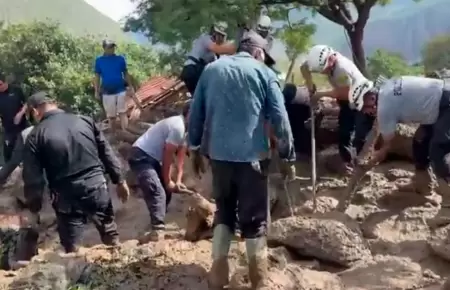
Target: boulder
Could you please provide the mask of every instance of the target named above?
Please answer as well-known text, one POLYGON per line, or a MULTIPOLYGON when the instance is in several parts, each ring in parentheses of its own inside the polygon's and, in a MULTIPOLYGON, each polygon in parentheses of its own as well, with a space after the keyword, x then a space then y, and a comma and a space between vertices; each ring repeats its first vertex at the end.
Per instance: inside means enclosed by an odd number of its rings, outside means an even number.
POLYGON ((343 266, 348 267, 358 261, 371 259, 371 254, 359 228, 358 224, 345 215, 338 213, 329 213, 307 216, 298 216, 281 219, 273 223, 268 238, 270 243, 287 246, 300 255, 316 258, 320 260, 338 264, 343 266))
POLYGON ((361 263, 350 269, 338 274, 345 285, 345 290, 360 290, 397 289, 422 289, 422 284, 425 280, 423 276, 421 266, 407 258, 390 256, 379 256, 375 256, 373 260, 366 263, 361 263))
POLYGON ((187 219, 185 233, 185 239, 192 242, 211 237, 212 234, 214 215, 216 208, 215 204, 209 201, 198 193, 196 193, 190 196, 189 207, 186 216, 187 219))
POLYGON ((434 253, 438 256, 450 262, 450 225, 448 225, 444 227, 438 228, 432 232, 430 239, 429 238, 428 243, 434 253))
MULTIPOLYGON (((278 290, 292 289, 301 290, 314 290, 318 289, 325 290, 342 290, 346 289, 344 285, 337 275, 331 273, 306 269, 294 263, 290 263, 283 268, 271 268, 269 271, 269 289, 278 290)), ((247 267, 239 267, 232 276, 230 280, 230 289, 248 289, 244 287, 249 285, 248 272, 247 267)))
POLYGON ((52 253, 45 253, 38 259, 34 260, 24 268, 19 271, 16 277, 10 285, 10 289, 63 290, 71 289, 70 287, 81 282, 86 282, 86 277, 82 277, 88 275, 89 268, 88 264, 84 258, 74 256, 71 254, 64 254, 52 253))

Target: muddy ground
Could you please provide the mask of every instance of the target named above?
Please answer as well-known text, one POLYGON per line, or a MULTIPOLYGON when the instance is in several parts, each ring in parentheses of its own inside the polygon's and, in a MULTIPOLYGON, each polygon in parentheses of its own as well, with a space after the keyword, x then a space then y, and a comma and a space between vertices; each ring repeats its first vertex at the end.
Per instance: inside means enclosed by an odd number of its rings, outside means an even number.
MULTIPOLYGON (((318 211, 314 214, 309 214, 312 203, 310 165, 304 161, 297 163, 298 179, 287 186, 294 212, 291 217, 288 202, 278 175, 274 172, 270 178, 271 193, 279 198, 273 210, 269 236, 271 269, 270 274, 272 289, 299 290, 362 290, 417 289, 432 290, 445 289, 444 282, 450 275, 450 225, 433 230, 426 225, 426 219, 437 214, 440 196, 435 195, 436 203, 428 201, 414 193, 401 193, 396 190, 397 183, 405 182, 412 174, 413 166, 408 162, 390 161, 368 173, 345 215, 333 211, 347 181, 320 166, 319 190, 317 195, 318 211)), ((88 226, 84 234, 83 247, 77 256, 61 254, 55 227, 51 227, 40 235, 39 253, 28 266, 17 271, 0 271, 0 289, 180 289, 208 289, 206 279, 211 263, 211 241, 206 238, 193 243, 184 239, 188 210, 192 197, 185 195, 175 195, 169 209, 167 220, 167 233, 164 241, 139 244, 138 240, 142 238, 149 227, 149 216, 144 202, 136 191, 127 203, 123 205, 117 199, 111 186, 122 245, 118 248, 109 248, 102 246, 95 228, 88 226)), ((236 238, 230 251, 231 271, 231 289, 249 289, 246 273, 245 247, 243 242, 236 238)), ((200 182, 191 175, 187 164, 187 183, 196 184, 199 191, 205 198, 210 195, 210 174, 206 175, 200 182)), ((1 202, 4 209, 8 208, 9 196, 14 194, 20 186, 3 189, 1 202)), ((43 219, 49 221, 55 218, 48 203, 43 211, 43 219)), ((327 159, 333 150, 328 150, 327 159)))

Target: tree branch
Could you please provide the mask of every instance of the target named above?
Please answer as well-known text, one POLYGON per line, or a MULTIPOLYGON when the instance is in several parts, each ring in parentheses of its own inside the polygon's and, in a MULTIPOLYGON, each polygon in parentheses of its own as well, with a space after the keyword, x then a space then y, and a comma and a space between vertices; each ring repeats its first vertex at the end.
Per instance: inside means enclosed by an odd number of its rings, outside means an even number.
POLYGON ((357 6, 358 12, 358 19, 356 23, 357 26, 364 27, 366 25, 370 15, 370 11, 372 7, 376 4, 377 0, 366 0, 362 6, 360 6, 359 10, 357 6))

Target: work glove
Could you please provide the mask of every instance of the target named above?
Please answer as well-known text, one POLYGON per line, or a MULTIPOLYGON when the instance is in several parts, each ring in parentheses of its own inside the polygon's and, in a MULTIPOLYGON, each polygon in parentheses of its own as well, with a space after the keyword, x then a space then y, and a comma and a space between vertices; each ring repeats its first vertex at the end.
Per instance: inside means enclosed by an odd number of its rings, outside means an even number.
POLYGON ((117 184, 116 188, 116 192, 119 199, 124 203, 128 200, 130 195, 130 191, 126 181, 122 181, 121 183, 117 184))
POLYGON ((191 156, 191 160, 193 169, 197 177, 199 177, 206 172, 206 169, 203 158, 199 150, 191 150, 190 152, 191 156))

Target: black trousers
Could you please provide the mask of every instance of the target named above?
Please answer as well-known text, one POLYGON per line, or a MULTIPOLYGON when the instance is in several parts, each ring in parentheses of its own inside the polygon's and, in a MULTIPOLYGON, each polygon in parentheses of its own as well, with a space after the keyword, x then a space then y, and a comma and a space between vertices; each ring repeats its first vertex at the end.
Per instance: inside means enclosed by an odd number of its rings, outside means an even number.
MULTIPOLYGON (((439 107, 439 116, 435 124, 433 125, 431 138, 429 142, 429 159, 434 172, 438 177, 450 182, 450 90, 444 90, 439 107)), ((422 159, 425 159, 426 142, 423 147, 422 159)))
POLYGON ((20 133, 6 133, 5 131, 3 138, 3 150, 4 162, 6 163, 11 159, 15 145, 17 139, 20 133))
POLYGON ((266 235, 267 231, 268 203, 268 172, 269 160, 249 163, 232 162, 211 160, 211 166, 213 178, 213 197, 216 203, 217 209, 215 216, 215 224, 223 224, 229 227, 231 231, 235 230, 237 221, 241 231, 241 236, 246 239, 256 238, 266 235))
POLYGON ((52 204, 56 214, 57 222, 57 228, 61 244, 67 253, 76 251, 81 239, 85 224, 89 221, 93 222, 100 235, 102 242, 107 245, 114 245, 118 240, 117 226, 114 219, 114 212, 111 199, 107 188, 106 181, 99 183, 95 182, 77 186, 68 186, 66 191, 59 191, 60 193, 53 192, 52 195, 53 200, 52 204), (62 196, 63 193, 68 196, 62 196))
POLYGON ((374 117, 355 110, 349 107, 349 101, 339 101, 340 112, 338 118, 339 152, 343 161, 350 164, 362 149, 366 140, 367 136, 371 130, 375 119, 374 117), (351 141, 353 136, 353 142, 351 141))
POLYGON ((184 82, 191 96, 193 96, 198 82, 203 71, 205 66, 199 63, 200 64, 192 64, 184 66, 180 75, 180 79, 184 82))

